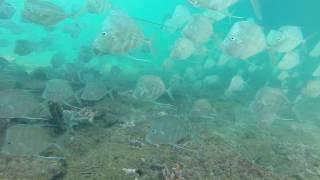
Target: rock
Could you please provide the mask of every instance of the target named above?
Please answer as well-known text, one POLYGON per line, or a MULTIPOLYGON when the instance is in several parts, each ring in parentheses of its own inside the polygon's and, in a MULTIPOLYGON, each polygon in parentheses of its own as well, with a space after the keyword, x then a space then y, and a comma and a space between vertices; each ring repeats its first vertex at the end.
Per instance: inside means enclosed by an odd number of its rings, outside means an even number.
POLYGON ((0 179, 7 180, 11 179, 20 180, 31 179, 44 180, 59 179, 64 176, 66 167, 65 161, 61 159, 54 159, 38 157, 24 156, 17 156, 4 154, 0 154, 0 179))

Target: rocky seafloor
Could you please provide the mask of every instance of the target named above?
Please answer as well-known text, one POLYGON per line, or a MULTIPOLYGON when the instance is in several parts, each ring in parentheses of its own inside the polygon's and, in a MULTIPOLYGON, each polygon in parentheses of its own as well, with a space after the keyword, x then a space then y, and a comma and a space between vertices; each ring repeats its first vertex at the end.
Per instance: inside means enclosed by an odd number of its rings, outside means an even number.
MULTIPOLYGON (((149 127, 151 115, 168 110, 167 108, 148 103, 143 103, 120 97, 115 97, 115 99, 107 98, 91 106, 92 109, 101 113, 92 124, 76 128, 71 132, 65 132, 57 135, 52 127, 24 124, 19 126, 30 126, 43 129, 39 132, 43 138, 36 143, 30 142, 31 149, 21 146, 21 151, 8 154, 3 149, 11 149, 5 136, 16 123, 2 120, 1 126, 2 152, 0 158, 0 179, 83 179, 164 179, 168 180, 179 179, 298 179, 316 179, 320 177, 316 172, 302 175, 293 173, 289 174, 278 173, 260 162, 270 152, 266 141, 260 142, 261 138, 255 137, 255 132, 250 131, 239 133, 238 143, 248 145, 245 147, 254 148, 242 152, 223 138, 218 131, 214 133, 200 125, 197 127, 201 129, 196 138, 185 140, 181 146, 165 145, 156 146, 146 142, 145 137, 149 127), (248 153, 255 157, 247 157, 248 153), (255 141, 253 146, 251 141, 255 141), (45 131, 49 134, 44 135, 45 131), (44 140, 49 142, 40 142, 44 140)), ((233 109, 224 102, 216 102, 219 115, 213 124, 220 130, 225 130, 227 137, 229 127, 237 121, 233 109)), ((282 163, 287 163, 285 159, 282 163)), ((35 129, 31 131, 38 132, 35 129)))
MULTIPOLYGON (((277 121, 270 127, 265 129, 257 127, 256 120, 247 108, 250 91, 238 99, 208 98, 212 108, 200 103, 198 108, 213 112, 213 116, 202 116, 204 112, 192 114, 193 102, 200 98, 175 94, 175 101, 170 100, 166 95, 155 102, 146 102, 132 97, 125 93, 116 93, 112 96, 107 96, 97 102, 89 102, 83 101, 80 108, 69 105, 63 105, 52 110, 46 102, 40 102, 38 109, 27 116, 23 117, 0 118, 0 179, 37 179, 95 180, 99 179, 116 180, 133 179, 142 180, 161 179, 167 180, 244 179, 320 179, 320 163, 319 145, 315 142, 319 136, 318 125, 314 125, 315 120, 301 121, 277 121), (169 138, 177 138, 173 132, 168 131, 168 138, 160 141, 170 142, 162 145, 156 144, 157 138, 150 142, 146 139, 153 121, 164 120, 158 116, 172 117, 176 115, 188 117, 191 128, 180 131, 188 135, 177 142, 173 141, 169 138), (59 109, 64 112, 64 118, 68 118, 68 124, 59 121, 59 109)), ((18 89, 12 90, 2 90, 2 101, 10 103, 6 95, 15 95, 20 93, 21 98, 28 100, 38 102, 32 95, 41 96, 37 91, 30 93, 18 89)), ((300 120, 309 117, 314 117, 312 107, 318 107, 311 102, 300 107, 300 120), (308 107, 309 111, 301 111, 303 106, 308 107)), ((12 104, 26 111, 24 103, 12 104)), ((10 107, 6 113, 16 115, 10 107)), ((171 123, 169 118, 169 125, 177 126, 180 124, 171 123)), ((78 102, 69 102, 74 105, 78 102)))

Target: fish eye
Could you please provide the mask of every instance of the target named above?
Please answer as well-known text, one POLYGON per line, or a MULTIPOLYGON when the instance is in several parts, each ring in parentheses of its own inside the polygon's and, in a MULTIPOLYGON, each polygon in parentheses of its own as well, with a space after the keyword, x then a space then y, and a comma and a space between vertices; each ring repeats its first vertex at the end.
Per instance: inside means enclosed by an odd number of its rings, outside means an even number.
POLYGON ((233 41, 237 39, 233 36, 229 39, 233 41))
POLYGON ((107 34, 107 32, 102 32, 101 34, 104 36, 108 35, 107 34))

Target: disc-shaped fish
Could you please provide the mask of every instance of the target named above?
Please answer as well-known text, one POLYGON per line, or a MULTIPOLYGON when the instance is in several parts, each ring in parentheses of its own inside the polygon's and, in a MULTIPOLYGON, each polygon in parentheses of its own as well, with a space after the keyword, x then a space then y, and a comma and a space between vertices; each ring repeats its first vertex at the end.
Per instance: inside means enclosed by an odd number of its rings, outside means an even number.
POLYGON ((287 107, 288 107, 290 103, 287 97, 283 91, 281 89, 268 87, 264 87, 257 92, 255 97, 251 103, 250 106, 251 111, 257 116, 257 125, 261 127, 269 127, 272 125, 273 121, 280 117, 278 117, 277 113, 278 114, 287 107))
POLYGON ((184 60, 190 57, 195 51, 195 46, 193 42, 187 38, 183 37, 182 37, 178 39, 177 40, 171 52, 170 59, 175 60, 184 60))
POLYGON ((225 93, 225 96, 229 97, 230 96, 235 92, 242 91, 246 84, 246 82, 241 75, 235 75, 231 80, 229 85, 225 93))
POLYGON ((165 28, 171 32, 174 32, 179 29, 183 27, 186 23, 190 21, 192 17, 191 14, 186 6, 181 5, 177 5, 172 15, 169 19, 165 21, 165 28))
POLYGON ((72 97, 74 96, 74 93, 68 81, 57 79, 52 79, 47 82, 46 87, 43 92, 42 97, 46 100, 60 103, 64 103, 72 97))
POLYGON ((255 97, 251 103, 250 105, 250 109, 254 112, 258 113, 263 112, 268 112, 277 113, 282 106, 287 105, 288 105, 289 101, 285 94, 282 90, 278 88, 264 87, 265 88, 261 88, 256 94, 255 97))
POLYGON ((81 99, 87 101, 96 101, 100 100, 108 93, 108 89, 107 88, 102 81, 94 81, 92 82, 87 82, 81 95, 81 99))
POLYGON ((134 96, 135 97, 141 100, 148 101, 154 101, 164 94, 166 91, 167 93, 166 87, 164 83, 160 77, 153 75, 145 75, 141 77, 140 77, 138 81, 135 89, 133 94, 134 96))
POLYGON ((148 131, 146 135, 146 141, 151 144, 158 145, 164 145, 162 144, 171 145, 175 145, 187 138, 191 135, 190 122, 188 119, 180 117, 177 115, 171 115, 167 114, 169 115, 164 115, 156 118, 151 122, 151 126, 148 131))
POLYGON ((298 47, 300 44, 304 42, 304 39, 302 31, 300 27, 296 26, 283 26, 278 29, 279 30, 274 30, 269 33, 267 38, 268 40, 268 47, 269 45, 271 49, 277 52, 284 53, 291 51, 298 47))
POLYGON ((298 53, 294 52, 289 52, 285 54, 281 60, 278 65, 278 68, 281 70, 289 70, 295 67, 300 64, 300 57, 298 53))
POLYGON ((144 34, 138 26, 134 19, 129 16, 123 11, 113 11, 111 14, 106 20, 102 29, 97 36, 94 42, 94 50, 100 54, 121 55, 125 55, 137 48, 141 46, 145 42, 144 34))
POLYGON ((221 48, 224 53, 235 58, 238 58, 244 60, 249 58, 259 53, 265 49, 266 47, 266 39, 264 33, 262 29, 259 25, 254 22, 250 21, 241 21, 234 24, 222 43, 222 44, 221 48))
POLYGON ((22 14, 23 17, 28 20, 36 24, 39 24, 45 26, 51 26, 56 24, 68 17, 67 13, 65 12, 63 8, 47 0, 26 0, 24 6, 22 14))
POLYGON ((213 28, 210 20, 208 17, 200 15, 197 15, 192 18, 192 19, 185 27, 183 30, 183 35, 197 44, 202 44, 208 42, 213 33, 213 28))

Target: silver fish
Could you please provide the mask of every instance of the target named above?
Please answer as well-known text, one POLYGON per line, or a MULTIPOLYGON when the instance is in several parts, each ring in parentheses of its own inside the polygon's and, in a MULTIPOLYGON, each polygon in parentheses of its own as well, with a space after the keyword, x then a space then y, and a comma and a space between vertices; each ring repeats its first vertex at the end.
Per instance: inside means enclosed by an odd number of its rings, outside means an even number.
POLYGON ((265 50, 266 46, 266 40, 265 35, 262 29, 259 25, 254 22, 250 21, 241 21, 235 23, 223 41, 221 47, 222 51, 226 54, 235 58, 239 58, 240 59, 245 60, 265 50))
POLYGON ((80 98, 83 100, 88 101, 97 101, 102 99, 107 95, 109 91, 107 87, 106 86, 103 81, 99 81, 97 80, 95 81, 87 82, 84 88, 80 98))
POLYGON ((190 21, 192 17, 191 14, 186 6, 182 5, 177 5, 172 15, 169 19, 165 21, 165 28, 170 32, 174 32, 178 30, 183 27, 186 23, 190 21))
POLYGON ((68 16, 67 14, 62 7, 47 0, 26 0, 24 6, 22 14, 23 17, 28 20, 36 24, 39 24, 45 26, 50 26, 55 25, 60 22, 67 18, 68 16))
POLYGON ((194 43, 189 39, 185 37, 181 37, 177 39, 173 48, 170 54, 170 59, 173 60, 185 60, 192 56, 196 49, 194 43))
POLYGON ((268 44, 272 50, 277 52, 284 53, 290 52, 296 48, 304 42, 304 37, 301 28, 297 26, 283 26, 278 29, 278 30, 271 30, 267 37, 268 41, 268 44))
POLYGON ((151 124, 151 126, 146 136, 146 141, 151 144, 159 145, 163 144, 170 145, 175 145, 187 138, 191 135, 191 131, 190 124, 189 120, 181 117, 177 115, 172 115, 166 114, 168 115, 163 115, 154 119, 151 124))
POLYGON ((154 101, 156 100, 165 93, 167 92, 166 86, 160 77, 153 75, 145 75, 141 77, 140 77, 136 85, 136 87, 133 93, 133 96, 138 99, 148 101, 154 101))
POLYGON ((269 127, 272 125, 273 121, 279 118, 277 115, 282 110, 289 106, 290 103, 287 97, 281 89, 268 87, 264 87, 257 92, 255 97, 253 101, 251 102, 250 106, 250 110, 257 116, 258 120, 258 126, 265 127, 269 127))
POLYGON ((205 16, 201 15, 194 15, 192 19, 185 27, 183 30, 183 35, 194 42, 196 44, 203 44, 209 41, 211 37, 213 34, 213 26, 209 18, 205 16))
POLYGON ((113 6, 111 0, 86 0, 86 8, 89 13, 96 14, 101 14, 106 12, 110 10, 113 6))
POLYGON ((137 24, 134 19, 129 16, 125 12, 117 10, 112 12, 109 17, 105 20, 105 22, 101 31, 97 36, 94 42, 93 46, 95 50, 98 54, 121 55, 127 55, 134 50, 140 47, 143 43, 147 43, 145 39, 144 34, 137 24))
POLYGON ((68 101, 71 98, 75 96, 75 95, 68 81, 64 80, 57 79, 53 79, 48 81, 44 90, 42 94, 42 98, 43 98, 46 100, 60 103, 64 103, 68 101))

